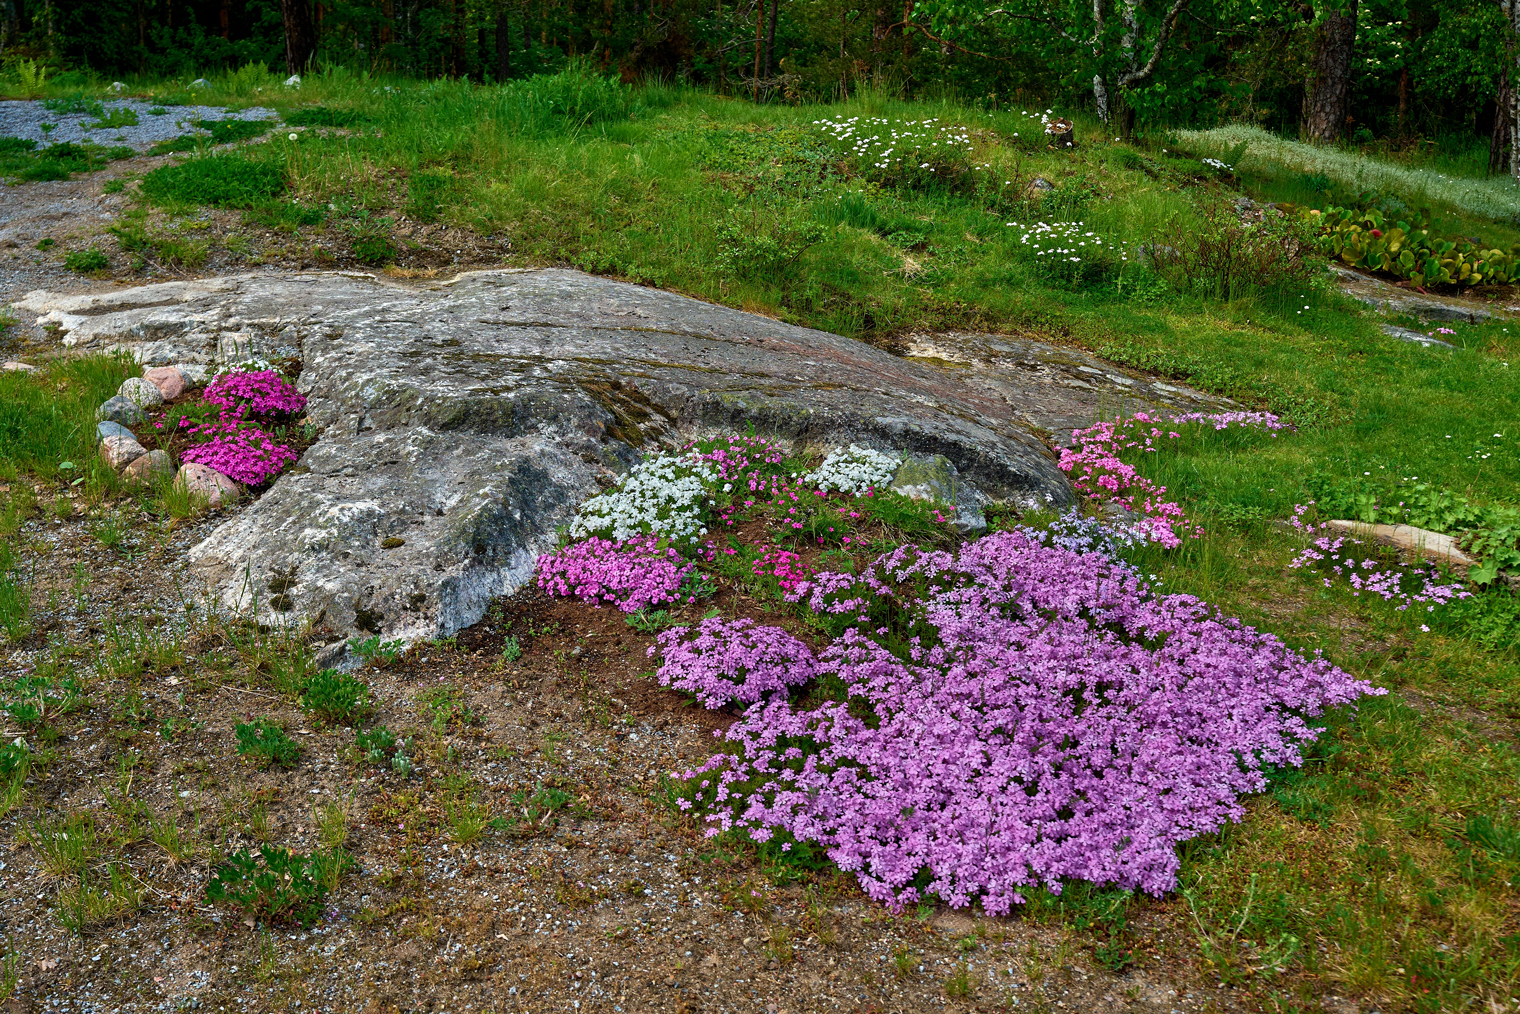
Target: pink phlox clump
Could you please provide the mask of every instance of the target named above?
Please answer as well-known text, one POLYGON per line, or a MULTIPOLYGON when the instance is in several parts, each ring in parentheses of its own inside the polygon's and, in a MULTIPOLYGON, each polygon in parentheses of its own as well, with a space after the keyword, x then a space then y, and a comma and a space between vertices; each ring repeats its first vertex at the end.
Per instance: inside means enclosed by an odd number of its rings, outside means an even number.
POLYGON ((539 557, 537 585, 551 594, 576 597, 592 605, 604 602, 617 605, 624 612, 630 613, 678 600, 683 580, 695 568, 672 547, 661 547, 658 537, 642 536, 619 542, 594 537, 539 557))
POLYGON ((190 427, 187 432, 194 439, 202 441, 180 452, 181 461, 203 464, 239 482, 249 485, 259 485, 277 476, 283 469, 298 460, 293 450, 279 443, 253 423, 243 421, 225 411, 217 422, 190 427))
POLYGON ((800 554, 775 547, 766 546, 761 551, 761 555, 751 563, 751 572, 754 576, 763 578, 774 577, 783 593, 791 593, 801 584, 813 576, 813 572, 802 560, 800 554))
MULTIPOLYGON (((1429 612, 1454 600, 1470 597, 1471 593, 1460 583, 1443 584, 1438 569, 1433 565, 1407 567, 1385 564, 1371 557, 1356 558, 1352 548, 1364 545, 1362 541, 1348 535, 1311 537, 1303 550, 1289 563, 1289 567, 1319 574, 1325 587, 1333 587, 1335 581, 1328 574, 1345 579, 1357 598, 1365 591, 1388 602, 1397 602, 1396 611, 1405 611, 1413 604, 1423 604, 1429 612)), ((1300 521, 1304 508, 1296 505, 1292 524, 1307 535, 1328 528, 1328 524, 1304 526, 1300 521)))
POLYGON ((709 709, 722 708, 733 702, 752 704, 770 693, 806 683, 817 675, 815 658, 807 645, 778 627, 756 626, 750 618, 731 621, 720 618, 707 618, 697 627, 675 627, 658 634, 658 644, 664 660, 656 675, 660 683, 694 694, 709 709))
MULTIPOLYGON (((1181 437, 1176 431, 1162 430, 1148 414, 1140 412, 1127 419, 1103 420, 1086 429, 1072 431, 1075 446, 1060 448, 1058 466, 1071 474, 1074 488, 1092 501, 1112 501, 1141 516, 1135 527, 1147 538, 1167 548, 1176 548, 1183 536, 1198 537, 1204 533, 1201 527, 1189 524, 1179 503, 1165 498, 1166 489, 1139 473, 1138 469, 1120 458, 1122 452, 1132 450, 1154 454, 1158 441, 1181 437)), ((1222 413, 1190 413, 1168 417, 1167 421, 1175 425, 1209 424, 1219 431, 1232 426, 1276 431, 1288 428, 1275 414, 1261 412, 1238 411, 1222 413)))
POLYGON ((738 829, 763 842, 782 829, 798 840, 818 841, 840 867, 855 873, 867 894, 897 908, 934 893, 958 907, 980 900, 990 914, 1006 914, 1031 887, 1077 879, 1158 894, 1176 888, 1177 844, 1242 818, 1241 796, 1267 787, 1262 765, 1298 765, 1302 747, 1320 734, 1309 718, 1381 690, 1348 675, 1318 655, 1308 657, 1188 596, 1152 596, 1134 572, 1097 553, 1073 553, 1015 531, 992 534, 953 553, 904 550, 882 557, 853 583, 910 582, 927 589, 914 605, 927 635, 891 650, 869 629, 846 630, 818 659, 818 672, 842 680, 852 701, 803 710, 781 694, 753 706, 724 734, 728 748, 692 773, 716 784, 691 790, 715 834, 738 829))
POLYGON ((232 413, 278 414, 291 415, 304 409, 307 401, 284 376, 274 370, 223 373, 208 383, 202 396, 205 401, 219 406, 232 413))

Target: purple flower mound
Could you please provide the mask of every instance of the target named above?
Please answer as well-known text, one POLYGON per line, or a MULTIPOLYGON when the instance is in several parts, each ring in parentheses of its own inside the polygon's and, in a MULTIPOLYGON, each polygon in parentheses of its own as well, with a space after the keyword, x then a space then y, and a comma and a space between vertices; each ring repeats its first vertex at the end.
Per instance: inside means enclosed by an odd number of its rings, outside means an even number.
POLYGON ((247 411, 257 414, 294 414, 305 408, 306 400, 283 375, 273 370, 221 374, 208 383, 202 398, 236 415, 247 411))
POLYGON ((756 626, 750 618, 731 621, 720 618, 704 619, 691 637, 692 627, 675 627, 658 634, 658 647, 664 658, 657 675, 659 683, 695 694, 707 709, 717 709, 735 701, 748 704, 761 700, 766 694, 806 683, 816 676, 816 663, 808 646, 778 627, 756 626))
POLYGON ((922 631, 895 655, 877 641, 887 630, 852 627, 822 654, 818 671, 842 679, 855 709, 833 702, 805 712, 781 695, 754 706, 725 733, 730 749, 689 774, 697 806, 708 810, 709 835, 739 828, 761 842, 781 831, 822 844, 839 867, 855 872, 868 895, 897 907, 933 892, 958 907, 980 900, 991 914, 1006 914, 1030 886, 1076 879, 1160 894, 1176 887, 1177 844, 1242 817, 1241 795, 1265 789, 1262 764, 1299 765, 1301 747, 1318 736, 1308 717, 1381 691, 1316 657, 1308 658, 1188 595, 1154 596, 1138 576, 1105 556, 1043 545, 1027 532, 994 533, 952 554, 904 549, 877 560, 863 576, 862 587, 924 589, 918 599, 901 599, 922 631), (880 722, 862 721, 863 704, 880 722))
POLYGON ((643 536, 620 542, 591 538, 538 558, 538 582, 540 588, 559 596, 575 596, 590 604, 614 603, 625 612, 631 613, 678 599, 682 582, 693 567, 673 548, 661 548, 659 539, 653 536, 643 536))

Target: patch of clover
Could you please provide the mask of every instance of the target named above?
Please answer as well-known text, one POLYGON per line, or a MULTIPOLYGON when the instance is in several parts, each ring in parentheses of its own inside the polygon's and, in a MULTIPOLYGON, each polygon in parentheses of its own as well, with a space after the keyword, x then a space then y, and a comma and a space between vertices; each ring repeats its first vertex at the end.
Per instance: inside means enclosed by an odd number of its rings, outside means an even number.
POLYGON ((817 468, 802 477, 822 490, 844 492, 859 496, 873 488, 884 488, 889 485, 899 466, 900 459, 893 455, 852 444, 847 448, 839 448, 831 452, 817 468))

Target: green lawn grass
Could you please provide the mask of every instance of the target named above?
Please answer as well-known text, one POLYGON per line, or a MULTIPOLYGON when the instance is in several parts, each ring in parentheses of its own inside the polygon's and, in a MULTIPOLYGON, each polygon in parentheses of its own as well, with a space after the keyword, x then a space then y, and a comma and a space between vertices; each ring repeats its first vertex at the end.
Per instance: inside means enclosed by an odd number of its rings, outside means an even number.
MULTIPOLYGON (((874 95, 839 106, 764 106, 668 87, 614 94, 574 80, 488 89, 462 83, 385 81, 337 72, 308 78, 298 94, 249 78, 213 82, 207 101, 306 111, 296 141, 283 130, 240 156, 280 170, 296 207, 328 213, 289 216, 288 230, 397 228, 408 220, 435 220, 512 240, 512 265, 570 264, 887 345, 906 330, 952 326, 1010 331, 1075 346, 1281 413, 1299 427, 1274 439, 1232 432, 1179 442, 1143 464, 1208 530, 1172 553, 1146 549, 1137 560, 1171 590, 1191 593, 1394 691, 1351 715, 1330 716, 1325 742, 1302 772, 1285 772, 1241 824, 1185 848, 1181 896, 1129 903, 1167 911, 1198 962, 1276 1010, 1316 1009, 1313 996, 1349 992, 1387 1010, 1507 1009, 1520 967, 1520 939, 1513 924, 1520 846, 1514 719, 1520 718, 1520 599, 1499 586, 1421 620, 1288 569, 1302 538, 1272 525, 1329 488, 1393 489, 1415 475, 1483 505, 1520 505, 1520 329, 1505 323, 1453 326, 1451 351, 1398 343, 1319 275, 1221 300, 1178 289, 1142 266, 1137 249, 1170 223, 1193 224, 1212 196, 1234 197, 1237 183, 1162 143, 1119 145, 1082 120, 1075 151, 1047 151, 1030 116, 874 95), (962 124, 970 133, 980 189, 870 179, 813 121, 852 117, 962 124), (1043 268, 1008 222, 1073 221, 1122 245, 1131 257, 1075 277, 1043 268), (1024 194, 1037 176, 1054 189, 1024 194)), ((61 459, 80 456, 85 403, 60 371, 41 402, 12 418, 58 420, 0 428, 0 463, 52 483, 61 459)), ((1313 199, 1300 167, 1260 163, 1244 181, 1259 197, 1313 199)), ((1514 242, 1513 226, 1475 213, 1493 209, 1464 199, 1437 209, 1449 227, 1514 242)), ((1412 202, 1431 195, 1391 173, 1379 185, 1412 202)), ((144 82, 141 90, 165 100, 174 89, 144 82)))

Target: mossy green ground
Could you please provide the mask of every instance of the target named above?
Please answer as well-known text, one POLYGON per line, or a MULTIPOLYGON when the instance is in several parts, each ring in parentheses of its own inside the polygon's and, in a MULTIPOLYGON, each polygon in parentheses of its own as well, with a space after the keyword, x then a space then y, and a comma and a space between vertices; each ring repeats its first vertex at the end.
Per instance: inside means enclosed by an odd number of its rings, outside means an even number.
MULTIPOLYGON (((1273 525, 1321 491, 1357 483, 1386 490, 1415 475, 1485 505, 1520 504, 1520 326, 1451 324, 1453 350, 1398 343, 1320 276, 1222 301, 1179 290, 1141 266, 1135 250, 1171 221, 1192 222, 1214 196, 1312 199, 1317 184, 1280 167, 1240 178, 1214 173, 1164 139, 1123 146, 1081 121, 1075 151, 1047 151, 1030 116, 879 97, 830 107, 771 107, 667 88, 589 99, 572 115, 539 115, 524 98, 461 84, 380 82, 336 75, 308 79, 298 97, 233 81, 212 100, 355 113, 343 129, 314 128, 245 149, 244 158, 281 167, 296 207, 328 209, 326 223, 291 215, 292 229, 393 228, 407 218, 436 218, 512 241, 511 265, 571 264, 887 345, 909 330, 954 327, 1010 331, 1077 346, 1281 413, 1299 426, 1294 434, 1192 438, 1144 464, 1207 528, 1174 552, 1146 551, 1139 561, 1174 591, 1191 593, 1392 690, 1351 715, 1331 716, 1325 741, 1302 772, 1285 773, 1241 824, 1185 848, 1181 894, 1158 902, 1194 935, 1198 961, 1276 1010, 1317 1009, 1317 996, 1352 993, 1385 1010, 1510 1009, 1520 967, 1514 876, 1520 875, 1520 766, 1513 722, 1520 717, 1520 599, 1502 587, 1419 617, 1288 569, 1302 538, 1273 525), (964 124, 993 187, 976 193, 871 182, 813 123, 852 117, 964 124), (1008 222, 1073 221, 1123 245, 1131 256, 1074 279, 1041 269, 1008 222), (1024 199, 1036 175, 1055 188, 1024 199)), ((78 440, 0 426, 0 463, 51 486, 68 481, 53 457, 79 457, 78 440)), ((1142 946, 1111 913, 1116 900, 1101 892, 1088 903, 1041 903, 1088 927, 1112 964, 1142 946)), ((1444 207, 1439 221, 1508 245, 1515 228, 1444 207)), ((10 517, 31 505, 13 482, 10 517)), ((58 412, 83 416, 61 386, 58 412)))

